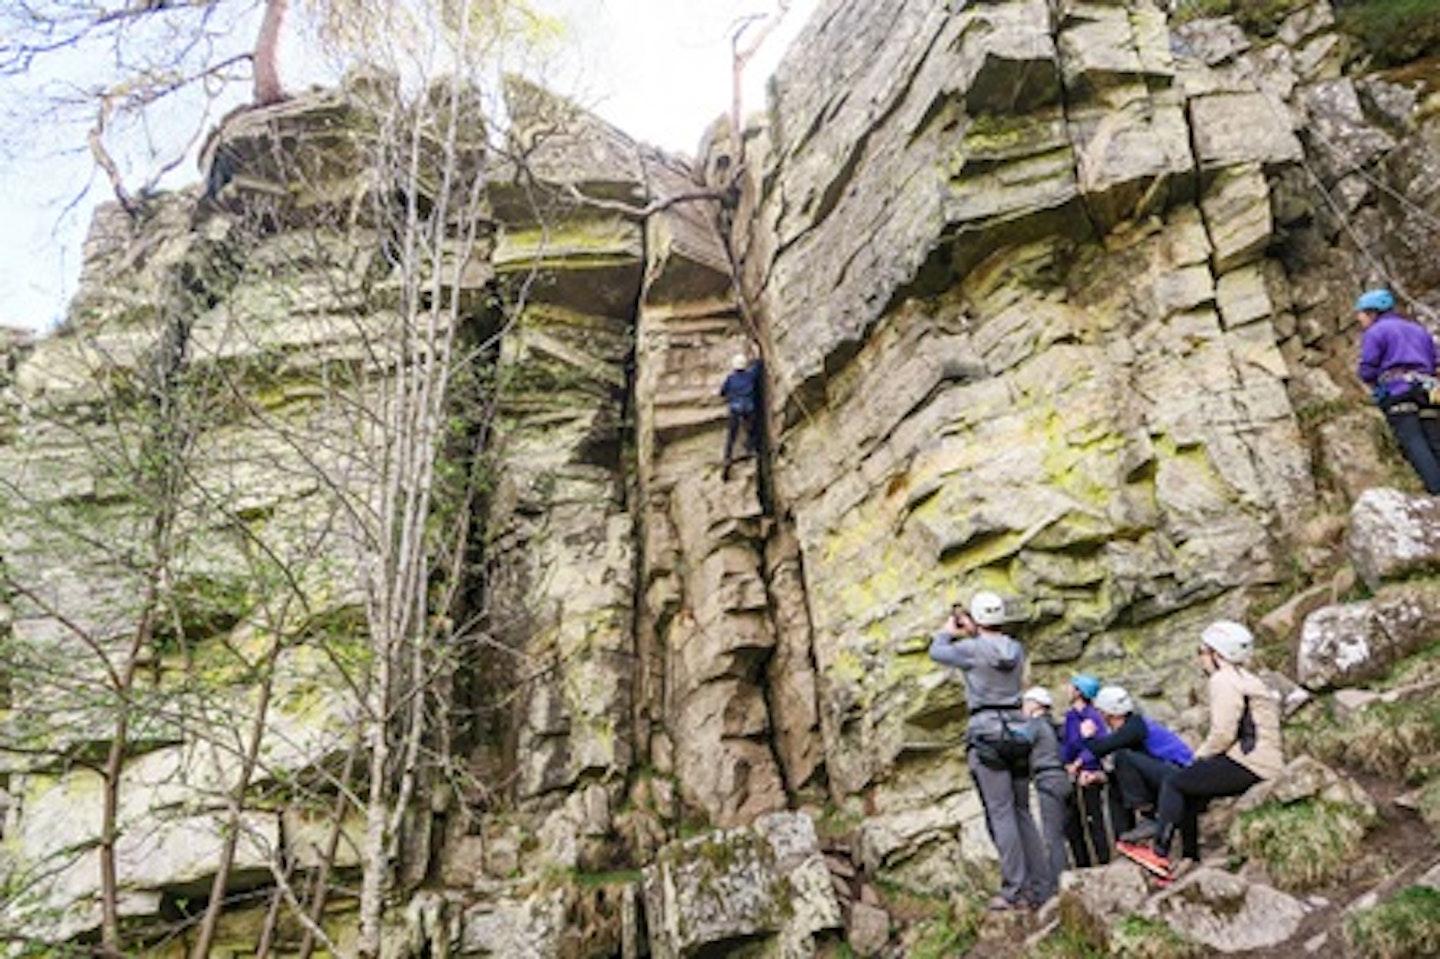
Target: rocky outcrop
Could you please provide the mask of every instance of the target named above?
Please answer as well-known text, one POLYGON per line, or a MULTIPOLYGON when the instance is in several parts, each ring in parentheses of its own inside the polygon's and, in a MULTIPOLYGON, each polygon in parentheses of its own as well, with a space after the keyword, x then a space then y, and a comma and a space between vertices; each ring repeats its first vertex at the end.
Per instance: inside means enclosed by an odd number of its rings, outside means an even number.
POLYGON ((1061 894, 1060 923, 1082 939, 1107 950, 1123 951, 1122 938, 1137 919, 1152 922, 1153 947, 1169 954, 1187 954, 1198 947, 1208 954, 1242 953, 1277 946, 1294 936, 1309 911, 1304 903, 1263 883, 1256 883, 1217 868, 1197 867, 1159 893, 1151 894, 1140 868, 1123 860, 1105 867, 1068 875, 1061 894), (1166 943, 1156 930, 1172 941, 1166 943))
MULTIPOLYGON (((395 955, 637 955, 706 955, 742 945, 764 955, 813 956, 846 931, 854 949, 884 955, 893 928, 876 888, 949 895, 983 881, 991 848, 958 740, 965 710, 959 684, 925 657, 927 634, 953 602, 984 586, 1008 595, 1039 682, 1087 668, 1192 715, 1194 633, 1209 619, 1266 606, 1275 639, 1300 631, 1299 678, 1315 691, 1367 677, 1428 642, 1436 617, 1428 506, 1396 486, 1382 425, 1351 379, 1350 299, 1365 263, 1385 262, 1425 307, 1437 286, 1416 209, 1434 211, 1440 128, 1403 83, 1348 78, 1328 4, 1305 6, 1262 41, 1219 19, 1175 25, 1154 2, 829 0, 777 74, 768 122, 698 163, 711 181, 534 85, 508 83, 509 156, 483 151, 478 100, 459 156, 475 207, 442 217, 432 266, 416 270, 395 230, 396 183, 372 111, 399 89, 380 76, 232 118, 207 148, 208 188, 158 201, 143 229, 105 212, 91 233, 83 287, 66 330, 12 353, 0 446, 7 588, 4 740, 5 834, 3 923, 52 942, 94 934, 103 787, 117 785, 115 826, 126 929, 151 930, 208 892, 224 836, 238 836, 228 888, 255 896, 231 911, 227 944, 315 934, 265 918, 280 875, 343 892, 362 871, 357 732, 377 707, 429 726, 390 759, 416 763, 393 851, 395 955), (434 671, 422 694, 382 706, 365 698, 387 454, 366 415, 421 356, 406 309, 439 302, 458 344, 436 474, 408 473, 436 504, 416 525, 457 536, 433 568, 415 672, 434 671), (768 389, 761 455, 720 471, 726 412, 716 393, 731 354, 762 356, 768 389), (1374 597, 1339 606, 1355 580, 1338 573, 1343 505, 1354 498, 1348 557, 1374 597)), ((1123 864, 1069 890, 1063 911, 1107 942, 1117 914, 1138 912, 1209 948, 1263 949, 1294 934, 1305 908, 1265 885, 1205 868, 1155 898, 1123 864)), ((413 215, 442 208, 432 140, 419 138, 413 215)), ((320 932, 354 939, 349 902, 318 910, 320 932)))
POLYGON ((1440 553, 1434 530, 1437 517, 1432 498, 1383 487, 1365 490, 1351 510, 1347 547, 1352 569, 1375 595, 1369 600, 1345 604, 1318 605, 1304 617, 1298 636, 1296 667, 1298 681, 1313 689, 1351 685, 1377 676, 1404 657, 1433 644, 1431 626, 1439 601, 1433 579, 1440 553))
POLYGON ((1183 938, 1222 955, 1277 946, 1294 936, 1307 912, 1305 904, 1283 892, 1218 869, 1202 867, 1177 882, 1175 886, 1156 898, 1147 911, 1183 938))
MULTIPOLYGON (((750 189, 743 276, 764 318, 781 430, 775 467, 776 499, 793 517, 808 580, 830 776, 840 794, 866 793, 884 809, 892 775, 939 789, 904 801, 931 805, 963 779, 930 730, 953 729, 945 691, 919 682, 932 671, 919 642, 953 597, 984 585, 1027 600, 1026 635, 1042 662, 1141 644, 1138 637, 1182 633, 1282 573, 1288 538, 1316 501, 1311 459, 1287 386, 1294 315, 1340 308, 1332 301, 1295 302, 1284 264, 1266 254, 1286 221, 1277 186, 1303 156, 1291 106, 1239 52, 1202 58, 1170 43, 1163 16, 1151 5, 1009 3, 951 6, 893 0, 882 6, 836 3, 812 23, 776 79, 775 124, 750 189), (891 57, 874 57, 881 23, 891 57)), ((1162 647, 1150 644, 1121 670, 1138 681, 1165 668, 1162 647)), ((1290 71, 1290 94, 1319 78, 1290 71)))
POLYGON ((1430 625, 1440 610, 1440 591, 1433 582, 1388 587, 1371 600, 1323 608, 1306 617, 1300 636, 1296 667, 1298 680, 1312 690, 1352 684, 1376 676, 1405 656, 1432 644, 1435 637, 1430 625))

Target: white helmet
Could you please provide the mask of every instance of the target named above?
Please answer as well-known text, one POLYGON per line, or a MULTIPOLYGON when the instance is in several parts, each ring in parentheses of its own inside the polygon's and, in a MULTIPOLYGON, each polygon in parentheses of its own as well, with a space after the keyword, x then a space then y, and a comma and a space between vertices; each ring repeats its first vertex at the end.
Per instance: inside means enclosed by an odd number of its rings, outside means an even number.
POLYGON ((1204 645, 1227 661, 1236 664, 1244 664, 1251 659, 1254 649, 1254 639, 1249 629, 1237 622, 1226 620, 1219 620, 1204 628, 1200 638, 1204 645))
POLYGON ((1023 700, 1031 701, 1047 708, 1053 708, 1053 698, 1049 690, 1043 687, 1036 686, 1029 689, 1023 694, 1023 700))
POLYGON ((738 371, 745 370, 749 364, 747 357, 743 354, 735 354, 732 358, 731 365, 734 370, 738 371))
POLYGON ((975 594, 972 598, 969 605, 969 614, 976 624, 983 626, 993 626, 1001 624, 1007 621, 1005 605, 1004 601, 998 594, 988 591, 982 591, 975 594))
POLYGON ((1134 703, 1130 695, 1124 688, 1117 686, 1106 686, 1099 690, 1093 701, 1095 708, 1104 714, 1114 716, 1128 715, 1134 711, 1134 703))

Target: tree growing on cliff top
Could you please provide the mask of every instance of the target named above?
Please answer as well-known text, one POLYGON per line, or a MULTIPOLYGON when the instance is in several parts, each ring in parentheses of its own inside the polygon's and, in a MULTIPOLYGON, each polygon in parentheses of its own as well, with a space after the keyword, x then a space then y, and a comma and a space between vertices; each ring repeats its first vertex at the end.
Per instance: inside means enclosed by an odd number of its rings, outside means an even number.
POLYGON ((170 173, 187 160, 214 117, 236 106, 276 104, 287 98, 279 59, 283 36, 303 29, 307 47, 299 65, 302 80, 332 80, 383 46, 395 51, 410 44, 412 56, 434 38, 460 35, 523 36, 529 43, 556 33, 554 22, 535 13, 525 0, 273 0, 116 0, 112 5, 86 0, 35 0, 0 5, 0 77, 25 78, 33 86, 16 121, 27 129, 75 128, 122 206, 133 214, 170 173))
MULTIPOLYGON (((258 692, 242 729, 202 734, 224 758, 225 777, 213 783, 187 783, 222 825, 223 846, 202 914, 195 918, 191 955, 208 955, 230 897, 227 870, 239 843, 260 841, 246 827, 262 781, 338 811, 328 845, 332 858, 345 808, 362 813, 359 956, 376 956, 414 796, 423 794, 442 737, 444 682, 468 638, 454 611, 475 492, 469 457, 485 437, 484 383, 469 379, 498 327, 491 299, 470 280, 477 244, 486 237, 483 107, 469 76, 456 71, 435 84, 372 85, 361 99, 372 112, 357 131, 360 194, 298 211, 285 205, 292 191, 246 193, 217 218, 234 220, 229 235, 218 229, 171 245, 154 259, 165 283, 137 294, 133 310, 78 315, 66 336, 81 370, 102 385, 100 409, 57 411, 62 427, 86 433, 97 424, 110 442, 135 445, 128 409, 146 411, 139 453, 89 461, 126 495, 125 520, 153 533, 147 539, 95 537, 85 518, 114 501, 78 495, 76 516, 58 517, 41 502, 32 517, 55 537, 73 538, 74 553, 129 570, 145 588, 116 591, 99 622, 72 615, 77 597, 46 593, 54 578, 13 554, 5 581, 32 621, 50 621, 78 656, 26 659, 30 682, 65 685, 108 727, 102 762, 94 762, 106 807, 99 842, 102 955, 127 954, 120 898, 126 881, 118 851, 128 825, 119 816, 126 765, 154 743, 136 737, 136 716, 160 717, 192 730, 220 708, 220 698, 167 696, 143 680, 150 665, 163 675, 162 637, 182 651, 203 642, 258 692), (320 759, 301 771, 267 768, 261 750, 277 658, 303 642, 321 650, 356 693, 360 747, 340 773, 320 759), (231 350, 244 341, 266 356, 265 334, 324 319, 323 345, 344 337, 355 349, 321 357, 324 432, 317 436, 255 398, 255 377, 269 374, 266 363, 238 364, 231 350), (222 483, 214 462, 235 455, 212 437, 205 457, 194 451, 217 426, 263 447, 274 443, 287 467, 332 504, 314 517, 301 553, 288 548, 286 534, 244 504, 251 492, 222 483), (258 304, 235 262, 264 252, 255 280, 315 267, 327 250, 354 251, 361 265, 337 263, 323 318, 302 300, 258 304), (176 545, 214 526, 238 534, 240 561, 227 561, 219 624, 187 629, 195 582, 216 582, 216 551, 176 545), (351 556, 352 609, 360 622, 332 633, 314 628, 313 565, 351 556), (457 436, 454 403, 466 391, 480 401, 457 436), (287 244, 276 232, 298 217, 305 227, 287 244), (264 640, 257 648, 225 634, 241 628, 264 640), (113 624, 127 624, 117 644, 113 624)), ((323 927, 329 880, 318 877, 308 894, 276 850, 274 903, 334 953, 323 927)), ((263 124, 277 183, 322 193, 321 173, 263 124)), ((471 34, 474 6, 447 4, 456 44, 443 64, 482 63, 486 45, 504 38, 471 34)), ((12 505, 26 500, 19 473, 6 471, 12 505)), ((111 264, 114 283, 151 257, 111 264)))

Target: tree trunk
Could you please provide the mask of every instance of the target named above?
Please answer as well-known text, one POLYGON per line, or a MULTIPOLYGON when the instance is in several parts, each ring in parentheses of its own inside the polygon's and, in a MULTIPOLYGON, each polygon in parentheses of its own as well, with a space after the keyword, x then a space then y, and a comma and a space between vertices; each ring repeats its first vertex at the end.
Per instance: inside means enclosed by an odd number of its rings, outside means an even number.
POLYGON ((267 0, 264 14, 255 47, 253 68, 254 76, 254 100, 259 106, 277 103, 284 99, 278 68, 278 49, 282 25, 288 8, 288 0, 267 0))
POLYGON ((259 762, 268 719, 268 711, 274 687, 277 663, 282 649, 281 638, 271 637, 269 648, 263 662, 263 679, 251 724, 247 749, 235 782, 228 797, 229 818, 206 909, 191 951, 192 959, 206 959, 210 954, 223 908, 229 876, 242 832, 241 818, 244 812, 246 793, 249 789, 259 762))
POLYGON ((102 913, 100 955, 109 959, 122 956, 119 922, 119 877, 116 852, 119 835, 119 807, 122 769, 126 756, 131 705, 130 698, 141 654, 150 644, 156 606, 158 601, 157 574, 152 573, 148 581, 139 621, 132 635, 130 647, 122 664, 115 692, 118 710, 102 774, 102 821, 98 853, 101 878, 101 908, 102 913))

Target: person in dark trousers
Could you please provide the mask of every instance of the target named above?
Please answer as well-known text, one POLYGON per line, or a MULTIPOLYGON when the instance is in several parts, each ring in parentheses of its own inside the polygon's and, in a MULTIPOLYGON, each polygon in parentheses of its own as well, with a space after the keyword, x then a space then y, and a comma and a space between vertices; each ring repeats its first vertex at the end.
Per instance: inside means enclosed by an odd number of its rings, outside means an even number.
POLYGON ((1047 855, 1048 869, 1042 879, 1035 882, 1037 904, 1047 901, 1057 893, 1060 875, 1067 868, 1066 843, 1066 819, 1072 784, 1060 758, 1059 739, 1052 715, 1053 699, 1049 691, 1042 687, 1032 687, 1023 694, 1022 711, 1029 717, 1033 742, 1030 759, 1030 774, 1040 812, 1040 829, 1047 855))
POLYGON ((1107 793, 1107 778, 1100 760, 1083 747, 1080 724, 1088 718, 1099 728, 1103 725, 1103 717, 1093 705, 1093 699, 1101 687, 1100 679, 1090 674, 1078 674, 1072 678, 1069 686, 1070 704, 1065 714, 1060 755, 1074 786, 1068 803, 1065 831, 1073 862, 1077 868, 1109 863, 1111 856, 1111 845, 1106 823, 1105 800, 1107 793))
POLYGON ((971 599, 968 618, 952 613, 933 637, 928 654, 936 662, 962 670, 969 713, 966 733, 967 763, 984 809, 988 831, 998 851, 1002 886, 999 892, 986 905, 992 911, 1027 909, 1039 902, 1048 867, 1043 845, 1031 814, 1029 799, 1029 739, 1024 740, 1023 754, 1017 742, 1028 734, 1028 722, 1021 711, 1025 650, 1018 641, 994 628, 1008 621, 1002 597, 982 590, 971 599))
POLYGON ((1211 624, 1202 633, 1198 656, 1208 679, 1210 732, 1196 751, 1196 761, 1163 781, 1159 797, 1156 834, 1149 845, 1124 843, 1118 847, 1123 854, 1163 877, 1173 875, 1176 864, 1170 858, 1173 835, 1179 829, 1184 859, 1199 860, 1198 816, 1211 798, 1240 795, 1259 782, 1277 775, 1285 765, 1281 733, 1281 696, 1244 667, 1253 654, 1253 634, 1241 623, 1221 620, 1211 624))
POLYGON ((1108 734, 1098 735, 1100 730, 1091 719, 1081 722, 1082 745, 1098 758, 1111 757, 1113 765, 1113 783, 1119 790, 1119 806, 1126 821, 1115 826, 1116 831, 1132 842, 1147 839, 1155 832, 1154 813, 1162 783, 1170 775, 1193 762, 1193 754, 1188 745, 1174 732, 1137 711, 1129 693, 1120 686, 1105 686, 1097 692, 1094 703, 1103 718, 1108 734))
POLYGON ((728 415, 722 472, 722 478, 727 479, 733 456, 734 448, 738 432, 743 428, 745 432, 745 454, 752 457, 758 449, 759 431, 760 388, 763 366, 760 360, 749 361, 744 354, 738 354, 732 358, 732 368, 720 388, 719 393, 727 402, 728 415))
POLYGON ((1440 410, 1436 410, 1429 396, 1435 387, 1436 349, 1430 333, 1421 325, 1395 313, 1396 299, 1389 290, 1377 289, 1362 294, 1355 303, 1356 318, 1362 329, 1360 357, 1357 370, 1360 379, 1371 387, 1374 400, 1384 414, 1390 429, 1405 456, 1431 494, 1440 494, 1440 410))

